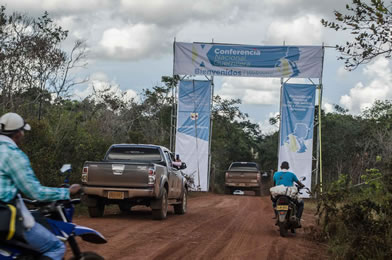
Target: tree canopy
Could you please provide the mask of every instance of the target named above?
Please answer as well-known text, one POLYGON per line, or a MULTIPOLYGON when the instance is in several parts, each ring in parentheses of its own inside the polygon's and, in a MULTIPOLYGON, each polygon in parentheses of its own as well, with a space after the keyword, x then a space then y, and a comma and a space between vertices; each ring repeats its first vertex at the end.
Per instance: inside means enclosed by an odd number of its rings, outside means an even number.
POLYGON ((322 24, 326 27, 339 31, 349 31, 354 37, 353 41, 348 41, 344 44, 340 45, 336 45, 337 50, 341 53, 340 59, 345 61, 345 67, 349 70, 356 69, 359 65, 369 62, 378 56, 391 57, 392 47, 392 20, 391 3, 387 4, 381 0, 373 0, 369 1, 359 0, 352 0, 352 3, 346 5, 347 14, 339 11, 334 12, 336 21, 329 21, 322 19, 322 24))

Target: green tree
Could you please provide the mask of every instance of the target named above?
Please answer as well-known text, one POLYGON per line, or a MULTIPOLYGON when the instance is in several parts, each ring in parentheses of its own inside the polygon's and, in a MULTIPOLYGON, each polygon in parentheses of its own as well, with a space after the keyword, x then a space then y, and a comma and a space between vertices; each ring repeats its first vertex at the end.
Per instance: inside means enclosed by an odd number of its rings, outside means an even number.
POLYGON ((362 0, 352 0, 352 3, 346 5, 347 14, 338 11, 334 11, 336 22, 322 19, 322 24, 326 27, 328 27, 337 31, 349 31, 354 37, 353 41, 349 41, 342 45, 337 45, 336 48, 342 55, 338 58, 345 61, 345 66, 348 70, 352 70, 358 67, 358 65, 369 62, 376 57, 381 55, 390 58, 392 50, 392 40, 391 35, 392 31, 392 13, 389 5, 385 4, 385 2, 381 0, 371 0, 370 2, 362 0))
POLYGON ((61 49, 60 44, 67 38, 68 32, 57 25, 53 21, 46 12, 40 17, 34 18, 15 12, 8 16, 5 6, 0 6, 0 68, 2 72, 0 78, 2 111, 13 110, 17 107, 34 105, 34 111, 38 111, 38 117, 41 118, 42 106, 45 103, 47 94, 66 95, 71 87, 82 82, 70 77, 70 71, 76 67, 84 66, 85 50, 83 42, 76 42, 70 54, 61 49), (23 93, 26 92, 37 94, 27 103, 23 102, 17 103, 14 97, 16 93, 23 93))

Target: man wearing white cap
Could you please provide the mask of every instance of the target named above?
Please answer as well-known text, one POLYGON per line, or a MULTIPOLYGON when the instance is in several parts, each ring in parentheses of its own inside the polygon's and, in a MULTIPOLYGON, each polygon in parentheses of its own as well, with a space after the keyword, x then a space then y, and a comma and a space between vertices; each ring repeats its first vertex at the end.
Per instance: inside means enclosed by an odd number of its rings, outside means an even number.
MULTIPOLYGON (((15 201, 19 192, 32 199, 43 201, 47 201, 66 200, 70 198, 70 194, 76 194, 80 189, 80 185, 73 185, 69 188, 52 188, 42 186, 36 177, 31 167, 30 162, 26 154, 18 147, 22 142, 25 132, 31 130, 30 125, 25 122, 21 116, 15 113, 6 113, 0 119, 0 203, 11 203, 15 201)), ((31 226, 27 226, 24 220, 25 228, 24 237, 31 247, 42 253, 44 259, 63 259, 65 251, 65 245, 53 234, 41 225, 32 221, 31 226)))

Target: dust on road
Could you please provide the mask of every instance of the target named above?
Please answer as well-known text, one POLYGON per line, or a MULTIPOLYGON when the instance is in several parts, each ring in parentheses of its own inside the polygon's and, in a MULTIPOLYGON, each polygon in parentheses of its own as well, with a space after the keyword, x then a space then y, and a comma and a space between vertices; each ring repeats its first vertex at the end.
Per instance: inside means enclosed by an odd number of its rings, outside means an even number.
MULTIPOLYGON (((108 244, 98 245, 81 242, 82 251, 95 251, 109 260, 114 259, 291 259, 326 259, 326 253, 325 246, 318 244, 307 239, 303 229, 299 229, 295 235, 290 234, 285 239, 279 236, 278 228, 274 225, 273 214, 269 197, 220 195, 206 194, 201 196, 190 198, 188 204, 188 211, 186 215, 174 215, 172 208, 165 221, 154 221, 151 217, 151 211, 145 207, 138 207, 128 214, 121 214, 113 211, 105 214, 103 218, 94 219, 84 216, 75 219, 75 223, 93 228, 101 232, 108 240, 108 244)), ((313 224, 313 215, 305 212, 303 226, 305 227, 313 224)))

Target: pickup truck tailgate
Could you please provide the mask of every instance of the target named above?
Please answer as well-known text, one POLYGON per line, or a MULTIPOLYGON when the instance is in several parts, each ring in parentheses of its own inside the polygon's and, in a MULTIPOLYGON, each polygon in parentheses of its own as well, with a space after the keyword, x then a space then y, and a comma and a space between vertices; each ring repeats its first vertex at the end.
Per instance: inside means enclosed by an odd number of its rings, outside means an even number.
POLYGON ((154 165, 140 164, 114 163, 106 162, 101 162, 99 163, 86 163, 84 167, 88 167, 88 173, 87 184, 88 186, 119 187, 129 187, 142 188, 148 186, 149 177, 149 169, 154 165))
POLYGON ((226 173, 226 183, 257 183, 258 181, 257 174, 258 176, 259 172, 239 171, 229 171, 227 172, 226 173))

